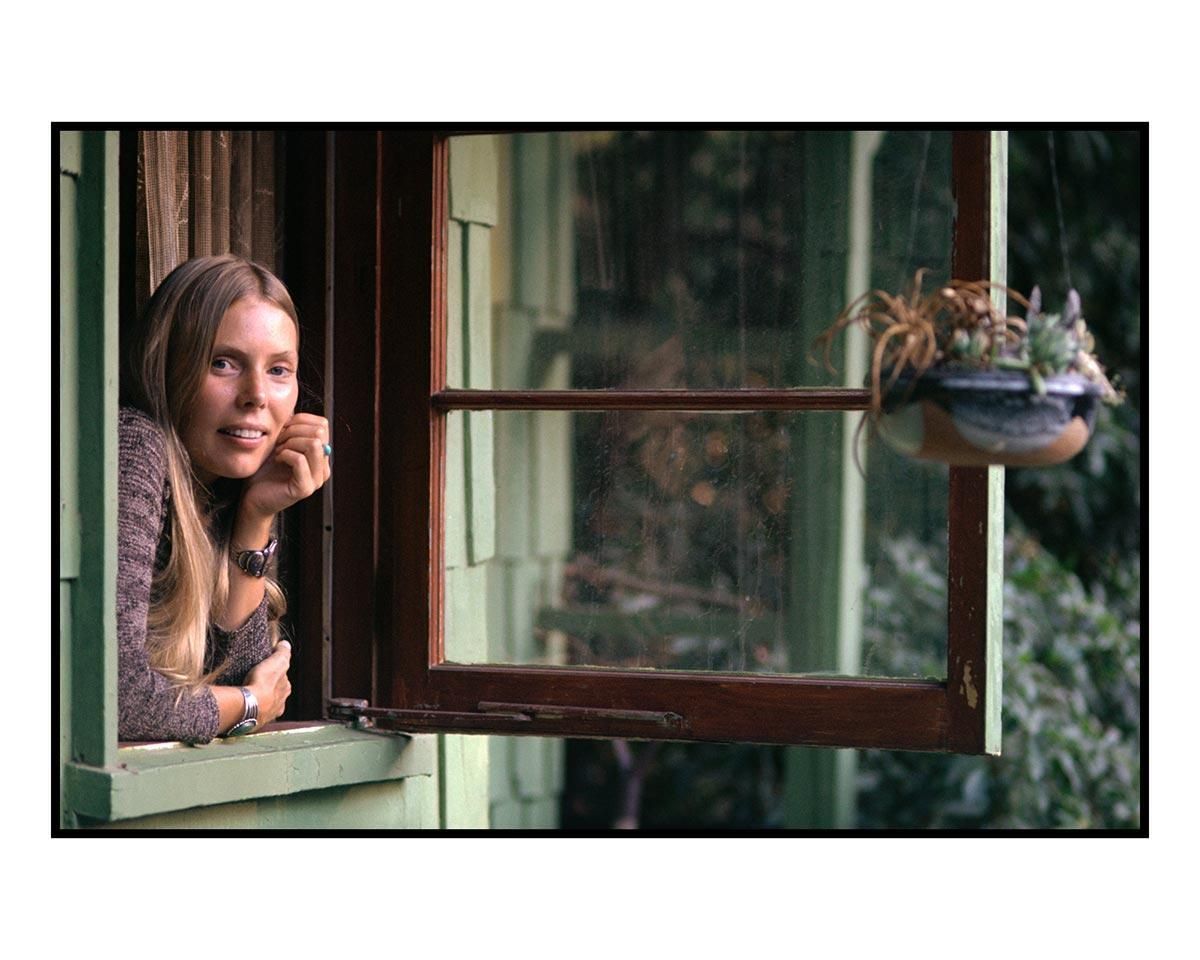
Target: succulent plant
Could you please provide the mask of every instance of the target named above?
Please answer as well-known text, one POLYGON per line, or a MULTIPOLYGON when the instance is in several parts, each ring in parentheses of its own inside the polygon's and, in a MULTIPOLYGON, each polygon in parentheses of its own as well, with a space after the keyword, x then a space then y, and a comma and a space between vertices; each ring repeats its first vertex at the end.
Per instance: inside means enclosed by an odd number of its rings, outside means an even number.
POLYGON ((1026 333, 1022 338, 996 358, 995 365, 1001 368, 1023 370, 1028 374, 1036 392, 1045 394, 1045 377, 1073 372, 1101 385, 1103 398, 1111 402, 1120 399, 1094 354, 1094 339, 1083 319, 1079 294, 1073 289, 1068 292, 1066 307, 1063 314, 1049 314, 1041 311, 1041 290, 1036 286, 1031 294, 1025 323, 1026 333))
POLYGON ((1028 300, 1014 290, 987 281, 952 280, 932 293, 920 293, 925 269, 917 271, 907 297, 876 290, 854 300, 816 341, 822 346, 826 365, 831 371, 830 354, 835 336, 850 324, 863 327, 873 340, 871 372, 872 410, 881 411, 883 395, 905 374, 918 377, 931 367, 1020 370, 1027 374, 1036 393, 1045 394, 1047 377, 1074 372, 1098 384, 1106 402, 1120 402, 1120 395, 1111 385, 1094 353, 1094 340, 1083 317, 1079 293, 1071 289, 1062 315, 1042 312, 1040 288, 1035 287, 1028 300), (1027 310, 1025 319, 1006 315, 994 305, 991 294, 999 289, 1027 310))

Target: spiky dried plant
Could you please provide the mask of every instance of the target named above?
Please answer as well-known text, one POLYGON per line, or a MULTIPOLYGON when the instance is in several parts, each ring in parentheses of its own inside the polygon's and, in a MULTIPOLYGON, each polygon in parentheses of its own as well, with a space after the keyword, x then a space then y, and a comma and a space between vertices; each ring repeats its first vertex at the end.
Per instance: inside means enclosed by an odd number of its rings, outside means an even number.
POLYGON ((1042 313, 1040 290, 1036 287, 1028 300, 1012 288, 986 281, 952 280, 927 294, 921 293, 926 267, 917 271, 906 296, 875 289, 855 299, 813 343, 821 347, 826 368, 835 373, 830 357, 835 337, 851 325, 863 328, 873 341, 870 377, 873 416, 880 414, 883 398, 906 373, 915 379, 932 367, 1024 370, 1037 393, 1045 393, 1045 377, 1074 371, 1101 385, 1104 398, 1112 403, 1120 399, 1093 353, 1094 342, 1082 316, 1077 291, 1069 291, 1065 316, 1042 313), (1025 319, 1004 314, 991 298, 994 291, 1001 291, 1028 311, 1025 319))

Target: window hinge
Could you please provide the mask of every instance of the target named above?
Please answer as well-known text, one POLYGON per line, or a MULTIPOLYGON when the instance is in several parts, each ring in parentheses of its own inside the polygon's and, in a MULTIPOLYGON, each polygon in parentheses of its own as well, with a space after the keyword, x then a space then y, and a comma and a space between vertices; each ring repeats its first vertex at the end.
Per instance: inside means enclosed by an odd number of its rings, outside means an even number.
POLYGON ((399 728, 482 729, 500 722, 536 726, 538 721, 583 720, 635 722, 677 729, 685 725, 683 716, 673 712, 617 709, 547 704, 531 704, 485 701, 479 702, 475 711, 454 711, 435 709, 407 709, 372 707, 366 699, 335 698, 328 701, 330 718, 351 721, 359 729, 374 727, 379 720, 399 728))

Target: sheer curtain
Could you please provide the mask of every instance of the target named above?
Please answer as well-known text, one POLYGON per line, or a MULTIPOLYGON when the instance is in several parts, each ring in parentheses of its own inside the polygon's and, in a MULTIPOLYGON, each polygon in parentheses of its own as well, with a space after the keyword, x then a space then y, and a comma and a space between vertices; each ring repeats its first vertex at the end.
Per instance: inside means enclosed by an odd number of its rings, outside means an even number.
POLYGON ((231 252, 252 259, 278 273, 282 252, 282 203, 283 170, 280 143, 283 134, 267 131, 140 131, 138 135, 137 179, 136 280, 139 311, 161 280, 177 265, 190 257, 231 252))

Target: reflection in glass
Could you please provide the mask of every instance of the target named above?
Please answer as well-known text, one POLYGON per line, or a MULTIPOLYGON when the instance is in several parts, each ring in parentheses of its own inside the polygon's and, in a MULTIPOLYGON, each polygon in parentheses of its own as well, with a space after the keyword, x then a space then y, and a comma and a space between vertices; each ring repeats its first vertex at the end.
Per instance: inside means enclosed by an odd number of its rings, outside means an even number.
MULTIPOLYGON (((944 623, 911 623, 887 597, 944 587, 944 570, 922 570, 906 560, 905 543, 945 543, 946 470, 905 461, 874 443, 855 461, 856 414, 475 412, 449 414, 447 426, 445 629, 447 659, 464 663, 562 664, 633 669, 942 676, 946 665, 919 652, 944 633, 944 623)), ((835 350, 836 375, 809 359, 810 344, 853 297, 869 288, 899 289, 920 265, 948 277, 952 230, 949 132, 591 131, 571 134, 470 135, 451 138, 447 290, 447 382, 451 387, 518 390, 862 386, 866 363, 865 342, 835 350)))
MULTIPOLYGON (((555 360, 569 356, 570 377, 562 386, 578 388, 680 388, 781 387, 841 383, 807 357, 811 341, 861 289, 848 289, 849 280, 899 290, 919 265, 931 268, 930 282, 948 274, 952 217, 950 133, 914 131, 867 134, 848 131, 691 131, 545 133, 451 138, 452 225, 452 260, 468 243, 469 224, 490 228, 490 282, 498 332, 519 348, 517 357, 497 357, 492 386, 504 389, 542 389, 555 360), (853 209, 863 209, 868 232, 855 241, 850 224, 853 209)), ((452 367, 449 386, 469 386, 452 367)))
MULTIPOLYGON (((882 445, 871 444, 866 501, 864 565, 848 598, 839 562, 843 531, 842 488, 846 473, 858 468, 840 461, 841 413, 708 414, 628 411, 597 413, 499 411, 487 414, 494 460, 490 498, 449 496, 447 535, 447 658, 453 661, 764 673, 860 673, 839 655, 840 620, 853 619, 860 637, 864 618, 888 616, 864 603, 874 565, 893 563, 892 542, 903 536, 936 539, 944 531, 945 473, 890 455, 882 445), (469 549, 487 539, 487 547, 472 561, 469 549)), ((474 412, 448 415, 452 437, 451 466, 466 448, 465 472, 481 473, 470 457, 474 412)), ((911 676, 942 675, 943 664, 913 660, 911 676)), ((904 624, 888 623, 887 643, 905 646, 904 624)), ((864 666, 881 661, 867 649, 864 666)), ((878 634, 881 623, 865 623, 869 633, 878 634)))

